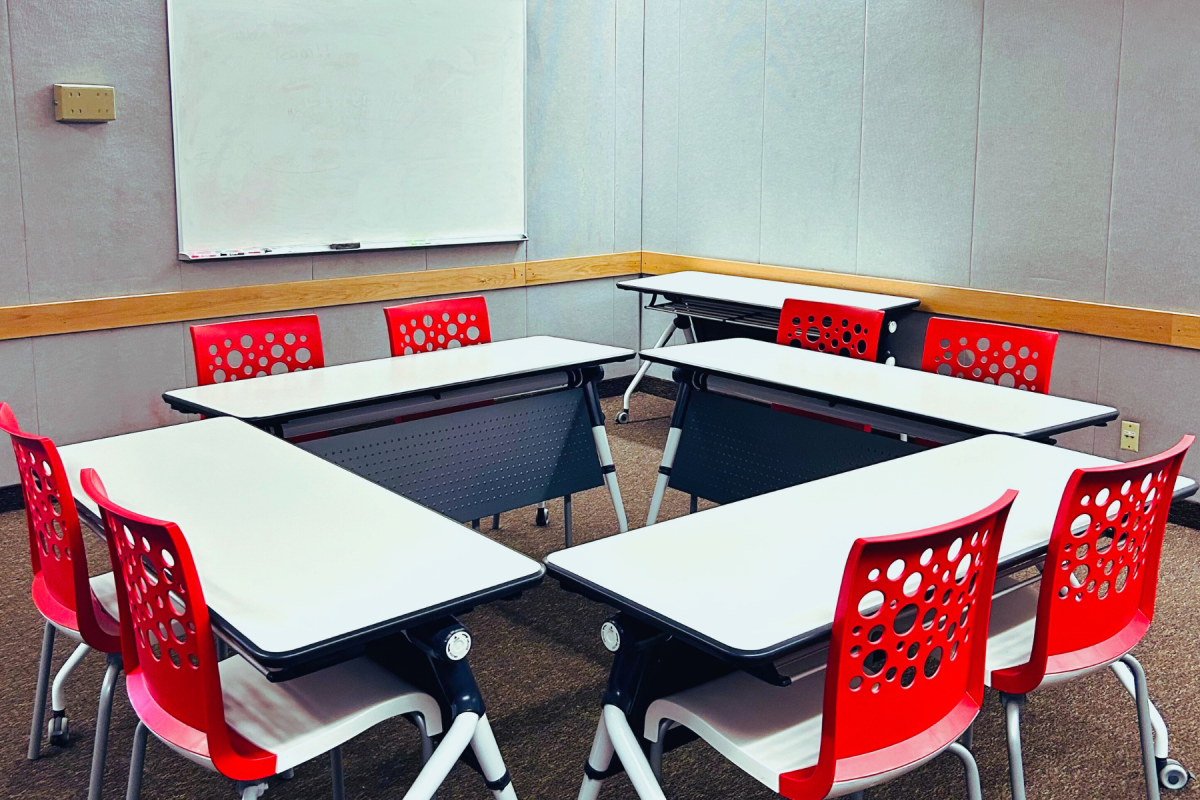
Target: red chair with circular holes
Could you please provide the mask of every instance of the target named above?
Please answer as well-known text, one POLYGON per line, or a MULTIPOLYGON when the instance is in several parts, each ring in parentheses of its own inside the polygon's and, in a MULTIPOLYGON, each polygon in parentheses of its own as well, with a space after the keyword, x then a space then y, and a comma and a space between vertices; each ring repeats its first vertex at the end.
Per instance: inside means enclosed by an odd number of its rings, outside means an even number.
POLYGON ((64 689, 69 676, 92 649, 107 654, 107 666, 101 688, 88 799, 98 800, 101 792, 114 687, 121 667, 117 604, 112 572, 89 578, 85 549, 77 511, 60 457, 51 439, 22 431, 9 405, 0 402, 0 428, 11 437, 23 489, 33 573, 32 599, 46 621, 40 660, 28 754, 30 760, 39 758, 47 689, 56 631, 80 643, 54 678, 51 693, 52 717, 48 727, 51 744, 61 745, 69 742, 69 721, 66 715, 64 689))
POLYGON ((392 355, 400 356, 492 342, 486 300, 483 295, 413 303, 384 309, 392 355))
POLYGON ((923 350, 921 370, 1045 394, 1049 391, 1050 379, 1058 333, 1054 332, 968 320, 934 317, 929 320, 923 350))
POLYGON ((793 800, 807 800, 855 794, 905 774, 948 749, 963 761, 968 775, 968 795, 980 799, 979 775, 971 752, 957 742, 977 716, 983 699, 986 636, 972 634, 987 630, 997 560, 1004 526, 1016 492, 1011 490, 989 507, 958 521, 912 533, 857 540, 848 557, 834 619, 826 664, 804 671, 782 689, 740 671, 650 704, 643 733, 652 743, 652 764, 659 765, 666 731, 675 724, 686 727, 773 791, 793 800))
MULTIPOLYGON (((1149 701, 1144 670, 1129 651, 1143 638, 1153 618, 1163 536, 1177 475, 1194 437, 1188 436, 1163 454, 1126 464, 1076 470, 1067 484, 1054 525, 1042 578, 998 587, 989 633, 988 684, 999 691, 1005 711, 1013 797, 1022 800, 1025 795, 1019 723, 1025 695, 1041 687, 1064 682, 1110 666, 1136 697, 1148 797, 1160 797, 1152 728, 1162 724, 1149 701)), ((1159 733, 1165 746, 1165 725, 1159 733)))
POLYGON ((198 384, 202 386, 229 381, 324 367, 324 356, 319 320, 315 314, 289 317, 245 320, 194 326, 190 328, 193 345, 198 384))
POLYGON ((777 332, 777 343, 869 361, 876 360, 885 313, 880 311, 828 303, 813 302, 789 298, 784 303, 777 332))
POLYGON ((364 657, 282 683, 271 683, 242 657, 235 656, 219 662, 204 595, 187 542, 176 524, 152 519, 124 509, 111 500, 95 470, 85 469, 80 476, 84 490, 101 507, 114 571, 123 577, 116 585, 128 697, 140 721, 135 734, 127 798, 138 798, 148 732, 185 758, 239 782, 242 798, 258 798, 266 788, 266 780, 323 754, 331 753, 335 799, 344 797, 340 746, 378 723, 405 714, 431 735, 441 733, 441 713, 435 700, 364 657))

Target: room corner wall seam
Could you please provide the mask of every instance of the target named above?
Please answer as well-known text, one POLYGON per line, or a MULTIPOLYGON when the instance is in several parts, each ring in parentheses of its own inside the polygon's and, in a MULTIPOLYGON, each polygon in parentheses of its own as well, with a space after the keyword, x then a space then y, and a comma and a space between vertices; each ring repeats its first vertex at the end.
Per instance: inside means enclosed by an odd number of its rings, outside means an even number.
POLYGON ((1109 277, 1112 253, 1112 220, 1115 197, 1115 171, 1117 155, 1117 143, 1118 137, 1121 78, 1124 61, 1124 34, 1127 0, 1122 0, 1122 14, 1118 45, 1118 65, 1114 98, 1114 119, 1112 141, 1112 158, 1110 174, 1110 193, 1106 224, 1106 256, 1102 297, 1106 303, 1110 301, 1109 284, 1109 277))
POLYGON ((24 189, 24 176, 22 167, 20 137, 17 121, 16 104, 17 99, 16 76, 13 42, 11 0, 6 0, 5 7, 7 22, 8 45, 11 79, 11 88, 14 106, 13 129, 19 192, 21 201, 22 233, 22 248, 26 277, 26 302, 32 302, 32 283, 29 264, 29 254, 26 207, 24 189))
POLYGON ((854 274, 860 274, 860 260, 863 172, 863 144, 865 136, 865 100, 867 57, 867 37, 869 10, 869 0, 863 0, 863 50, 862 69, 860 85, 860 137, 857 169, 856 226, 855 259, 854 274))
POLYGON ((767 74, 769 15, 769 8, 771 0, 764 0, 763 67, 763 80, 760 148, 759 228, 756 262, 762 263, 763 221, 764 198, 765 192, 765 151, 767 92, 767 74))
POLYGON ((971 213, 971 223, 969 236, 967 286, 973 286, 973 281, 974 231, 975 225, 979 170, 979 149, 982 91, 982 72, 984 49, 984 39, 986 28, 986 14, 987 0, 981 0, 980 44, 979 65, 977 73, 976 132, 974 155, 971 213))

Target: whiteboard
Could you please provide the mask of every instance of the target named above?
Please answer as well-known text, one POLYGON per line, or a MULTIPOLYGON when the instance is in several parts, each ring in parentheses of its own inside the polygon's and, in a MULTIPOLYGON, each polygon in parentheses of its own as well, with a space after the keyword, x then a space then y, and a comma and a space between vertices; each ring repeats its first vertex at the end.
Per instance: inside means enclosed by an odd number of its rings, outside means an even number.
POLYGON ((517 241, 525 239, 524 166, 525 0, 167 0, 180 259, 197 260, 347 249, 373 249, 476 242, 517 241))

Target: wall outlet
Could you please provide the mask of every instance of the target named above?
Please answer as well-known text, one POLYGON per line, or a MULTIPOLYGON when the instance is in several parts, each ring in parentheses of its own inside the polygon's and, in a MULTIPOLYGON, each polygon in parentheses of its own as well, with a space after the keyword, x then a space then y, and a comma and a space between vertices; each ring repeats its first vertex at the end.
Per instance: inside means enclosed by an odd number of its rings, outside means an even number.
POLYGON ((1140 436, 1140 423, 1128 421, 1122 421, 1121 426, 1121 430, 1120 449, 1136 453, 1139 452, 1140 436))
POLYGON ((115 89, 110 86, 67 84, 55 84, 53 89, 55 120, 65 122, 102 122, 115 120, 115 89))

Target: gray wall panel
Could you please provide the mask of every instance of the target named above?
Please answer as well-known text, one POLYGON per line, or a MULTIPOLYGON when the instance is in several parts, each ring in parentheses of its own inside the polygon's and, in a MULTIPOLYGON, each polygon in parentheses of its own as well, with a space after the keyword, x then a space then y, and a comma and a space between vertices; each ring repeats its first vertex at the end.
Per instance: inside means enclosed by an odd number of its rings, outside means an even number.
POLYGON ((643 138, 643 249, 658 252, 680 252, 678 235, 679 149, 680 115, 679 101, 680 77, 680 17, 682 0, 646 0, 645 27, 643 138))
POLYGON ((1119 98, 1106 301, 1113 303, 1200 313, 1200 293, 1194 291, 1200 254, 1200 135, 1200 19, 1195 3, 1184 0, 1126 0, 1120 94, 1119 98))
POLYGON ((763 133, 763 107, 766 0, 685 0, 681 7, 680 38, 678 247, 684 253, 757 262, 760 248, 760 222, 763 133))
POLYGON ((767 13, 762 183, 761 260, 767 263, 849 272, 855 272, 859 195, 859 162, 862 119, 864 1, 830 3, 815 0, 768 0, 767 13))
POLYGON ((1103 300, 1121 26, 1122 0, 1101 0, 1091 3, 1031 0, 990 0, 985 8, 971 286, 1095 301, 1103 300))
POLYGON ((961 285, 969 281, 983 7, 983 0, 932 3, 927 0, 872 0, 868 6, 864 79, 861 204, 859 210, 858 273, 961 285))
POLYGON ((527 217, 531 234, 527 257, 534 260, 613 252, 615 216, 615 48, 616 26, 614 0, 569 4, 556 0, 529 0, 526 153, 527 217))
POLYGON ((24 223, 14 104, 7 7, 0 4, 0 305, 28 303, 29 293, 24 236, 24 223))
POLYGON ((644 62, 643 56, 645 0, 616 0, 615 127, 615 228, 613 249, 616 253, 642 250, 642 150, 644 62))
MULTIPOLYGON (((28 340, 0 341, 0 402, 9 403, 23 430, 38 434, 39 429, 32 343, 28 340)), ((0 447, 0 486, 16 485, 20 480, 12 450, 6 436, 0 447)))

